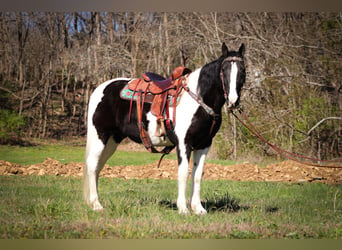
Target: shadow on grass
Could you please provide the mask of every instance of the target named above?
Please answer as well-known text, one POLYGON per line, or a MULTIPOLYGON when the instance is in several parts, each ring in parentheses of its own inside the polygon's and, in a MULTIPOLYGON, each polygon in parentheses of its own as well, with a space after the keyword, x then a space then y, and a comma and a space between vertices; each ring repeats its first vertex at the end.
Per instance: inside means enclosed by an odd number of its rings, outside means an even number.
MULTIPOLYGON (((226 195, 222 197, 217 199, 216 198, 210 199, 207 200, 202 202, 202 206, 206 209, 208 213, 223 212, 237 212, 240 210, 246 210, 251 208, 248 206, 240 205, 238 200, 230 197, 229 195, 226 195)), ((175 202, 172 202, 168 200, 163 200, 159 202, 159 205, 173 210, 177 210, 177 206, 175 202)))
POLYGON ((266 207, 265 211, 268 213, 274 213, 278 212, 279 208, 275 207, 266 207))
POLYGON ((210 199, 204 202, 202 202, 203 207, 210 213, 215 212, 237 212, 240 210, 247 210, 251 207, 244 205, 239 205, 240 201, 229 196, 230 195, 226 195, 218 199, 214 198, 215 199, 210 199))

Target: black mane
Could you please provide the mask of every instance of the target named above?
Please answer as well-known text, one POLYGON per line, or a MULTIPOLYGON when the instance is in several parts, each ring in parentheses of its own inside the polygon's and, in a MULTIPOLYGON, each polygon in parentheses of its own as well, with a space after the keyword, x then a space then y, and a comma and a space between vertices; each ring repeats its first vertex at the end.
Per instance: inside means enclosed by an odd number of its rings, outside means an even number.
POLYGON ((221 65, 224 58, 222 55, 221 57, 203 66, 200 72, 198 83, 198 90, 199 96, 201 96, 204 102, 211 107, 212 107, 217 114, 221 113, 221 109, 225 101, 223 93, 222 83, 221 82, 220 75, 221 65))

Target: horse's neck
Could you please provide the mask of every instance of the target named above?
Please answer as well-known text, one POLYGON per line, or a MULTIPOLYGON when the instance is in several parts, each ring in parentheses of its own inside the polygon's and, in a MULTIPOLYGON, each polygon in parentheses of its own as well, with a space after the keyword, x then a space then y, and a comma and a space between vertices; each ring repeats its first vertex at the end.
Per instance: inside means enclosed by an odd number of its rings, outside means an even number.
POLYGON ((219 69, 217 65, 213 64, 213 65, 204 66, 201 70, 202 74, 199 74, 198 83, 198 87, 197 85, 199 95, 207 105, 211 107, 215 112, 220 113, 222 107, 225 101, 224 98, 223 90, 221 80, 219 74, 219 69))

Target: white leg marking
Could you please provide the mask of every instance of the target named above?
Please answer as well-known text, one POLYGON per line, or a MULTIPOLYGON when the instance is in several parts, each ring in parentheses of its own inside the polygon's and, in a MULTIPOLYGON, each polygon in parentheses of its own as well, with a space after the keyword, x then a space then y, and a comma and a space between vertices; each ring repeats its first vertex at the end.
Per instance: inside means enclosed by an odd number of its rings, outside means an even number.
POLYGON ((114 152, 116 150, 117 146, 112 137, 110 137, 105 147, 100 140, 92 141, 90 146, 88 146, 87 151, 86 162, 86 166, 84 174, 84 191, 85 197, 87 201, 91 206, 94 211, 99 211, 103 209, 103 207, 99 201, 98 196, 98 180, 100 172, 104 166, 104 165, 109 158, 114 152))
MULTIPOLYGON (((87 146, 86 159, 84 173, 84 196, 87 202, 91 205, 93 210, 102 210, 103 208, 98 199, 97 189, 97 185, 98 175, 102 167, 103 166, 99 166, 100 157, 105 146, 99 139, 94 140, 94 138, 88 137, 87 140, 87 146)), ((89 132, 88 135, 89 136, 89 132)))
POLYGON ((236 62, 232 62, 231 68, 230 81, 229 93, 228 97, 229 101, 229 105, 232 106, 237 101, 238 97, 237 91, 236 88, 237 77, 238 69, 236 62))
POLYGON ((204 149, 194 151, 194 155, 193 164, 194 164, 192 174, 192 187, 191 204, 191 208, 195 214, 200 215, 205 215, 207 212, 203 207, 200 200, 200 196, 201 182, 204 164, 206 156, 207 152, 208 154, 209 147, 204 149))
POLYGON ((189 211, 187 207, 186 196, 186 190, 188 175, 188 169, 189 163, 186 154, 186 152, 184 143, 180 143, 178 147, 180 152, 179 155, 180 155, 182 159, 181 163, 178 167, 178 191, 177 206, 179 214, 187 214, 190 212, 189 211))

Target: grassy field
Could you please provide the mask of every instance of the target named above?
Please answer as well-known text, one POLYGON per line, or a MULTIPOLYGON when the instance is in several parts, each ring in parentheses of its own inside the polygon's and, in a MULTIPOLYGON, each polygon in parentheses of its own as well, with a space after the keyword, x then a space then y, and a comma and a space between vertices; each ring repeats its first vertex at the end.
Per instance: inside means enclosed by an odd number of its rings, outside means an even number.
MULTIPOLYGON (((301 239, 314 238, 342 239, 342 185, 336 186, 317 183, 292 184, 284 183, 218 181, 204 181, 202 189, 202 202, 208 211, 207 216, 198 216, 191 214, 187 216, 178 215, 175 203, 177 195, 177 182, 169 180, 128 180, 101 178, 99 188, 100 198, 106 209, 100 213, 93 212, 82 201, 81 178, 53 176, 0 176, 0 238, 111 238, 169 238, 173 239, 186 238, 273 238, 301 239)), ((47 156, 65 162, 74 161, 83 161, 83 147, 62 145, 44 146, 22 148, 18 147, 0 146, 0 158, 23 164, 42 162, 47 156)), ((119 152, 111 160, 116 164, 123 159, 119 165, 127 164, 126 159, 130 154, 136 164, 145 164, 147 160, 153 162, 159 158, 148 153, 132 154, 125 152, 119 152)), ((133 164, 130 158, 128 164, 133 164)))
MULTIPOLYGON (((69 163, 70 161, 77 162, 84 162, 85 148, 84 146, 73 146, 62 144, 50 144, 48 145, 43 145, 32 147, 28 147, 6 146, 0 145, 0 160, 6 160, 13 163, 17 163, 25 165, 40 163, 44 161, 48 157, 52 158, 61 162, 62 163, 69 163)), ((107 162, 110 166, 127 165, 139 165, 156 162, 160 158, 160 154, 151 154, 147 152, 134 152, 134 154, 123 151, 118 150, 107 162)), ((171 159, 176 159, 176 154, 171 154, 165 157, 171 159)))

